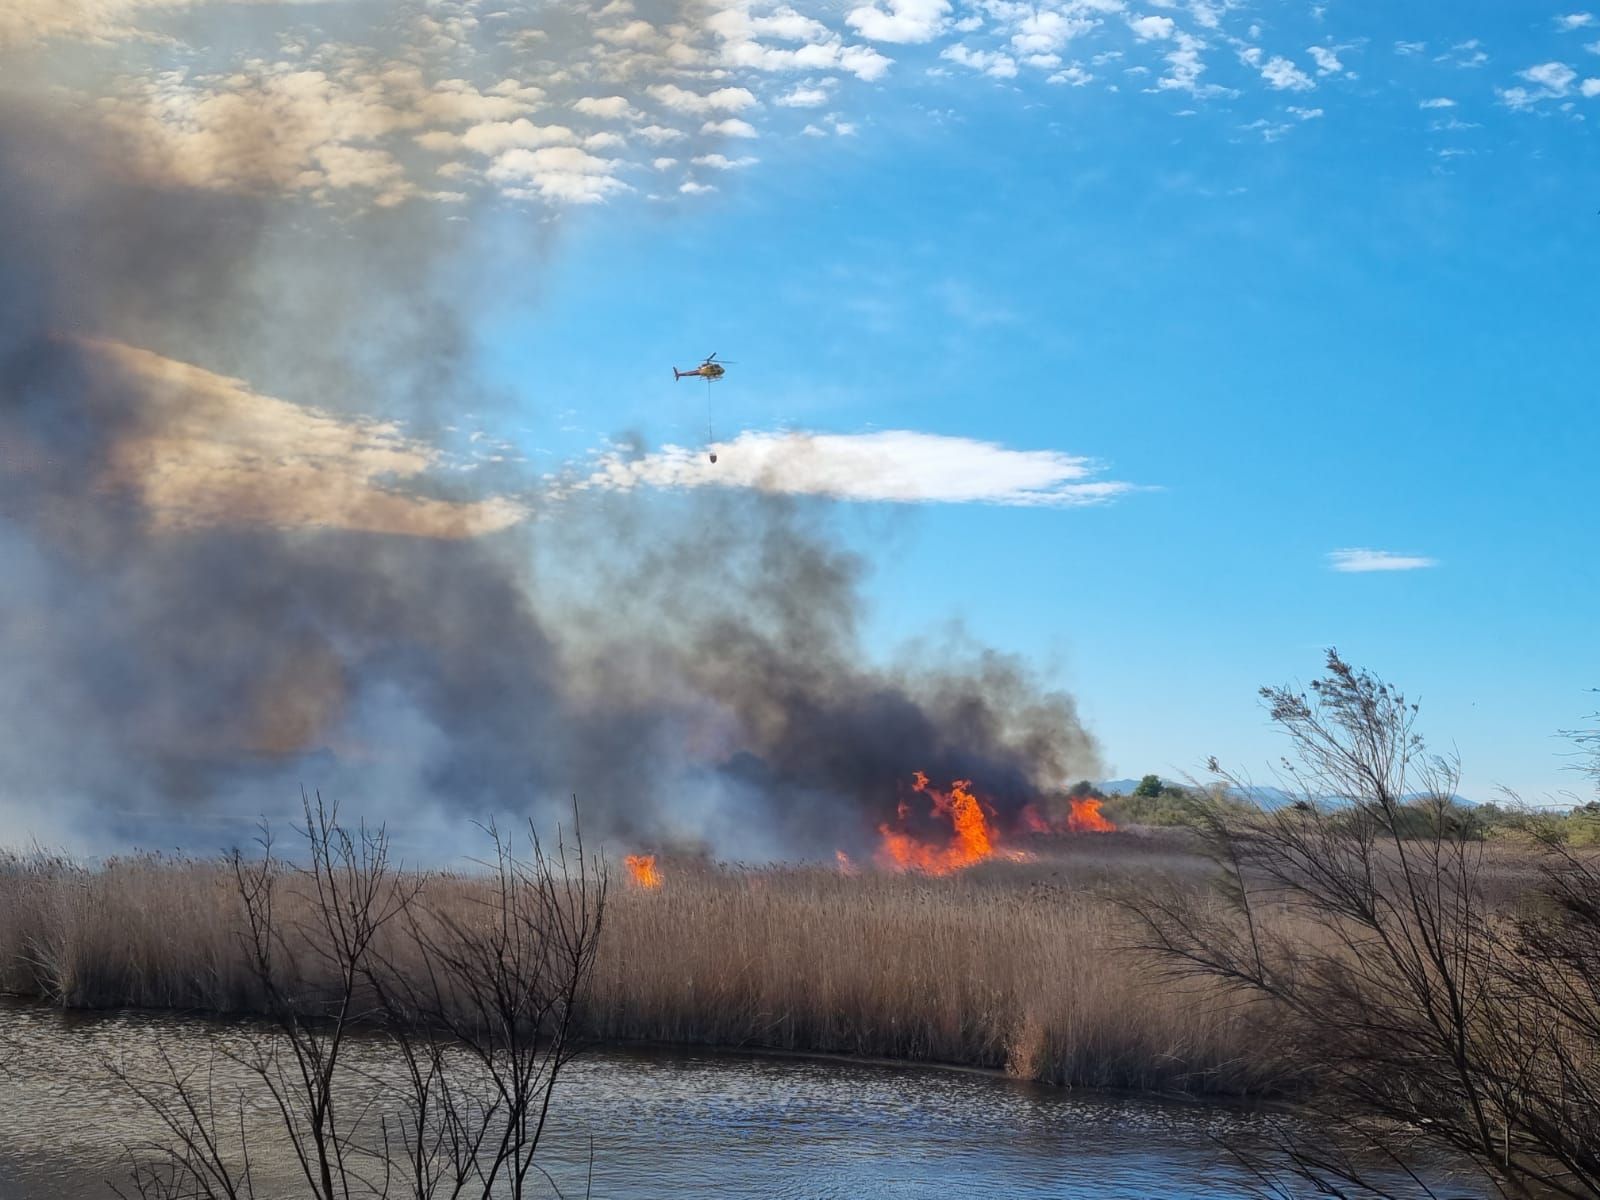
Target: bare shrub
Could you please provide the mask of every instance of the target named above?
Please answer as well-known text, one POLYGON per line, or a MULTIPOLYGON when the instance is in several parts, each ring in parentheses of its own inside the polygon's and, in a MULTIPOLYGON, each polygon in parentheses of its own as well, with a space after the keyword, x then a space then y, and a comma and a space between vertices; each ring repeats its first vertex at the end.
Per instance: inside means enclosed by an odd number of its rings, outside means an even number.
MULTIPOLYGON (((1591 860, 1552 842, 1539 862, 1533 890, 1511 907, 1492 904, 1484 887, 1485 842, 1456 814, 1456 763, 1428 753, 1415 727, 1417 709, 1395 690, 1329 652, 1326 673, 1304 693, 1288 688, 1263 689, 1269 712, 1293 748, 1282 769, 1298 793, 1293 805, 1263 814, 1212 803, 1200 806, 1205 845, 1221 872, 1211 896, 1149 890, 1131 903, 1152 948, 1176 975, 1217 981, 1271 1015, 1279 1054, 1314 1084, 1305 1097, 1328 1136, 1280 1147, 1290 1175, 1335 1195, 1394 1195, 1385 1174, 1431 1154, 1470 1164, 1505 1196, 1600 1196, 1600 883, 1591 860)), ((1289 1193, 1269 1161, 1254 1162, 1281 1195, 1289 1193)), ((1236 788, 1248 784, 1219 771, 1236 788)))
POLYGON ((307 1195, 313 1199, 523 1197, 544 1176, 535 1159, 559 1075, 578 1049, 578 1000, 593 965, 607 897, 604 865, 585 857, 580 834, 547 854, 535 834, 524 857, 493 830, 492 883, 463 908, 448 878, 394 870, 383 829, 348 828, 319 800, 305 803, 304 865, 279 858, 264 832, 258 860, 234 854, 230 864, 241 923, 238 943, 266 1029, 252 1026, 213 1039, 212 1062, 204 1072, 182 1068, 163 1052, 153 1073, 109 1063, 114 1078, 158 1117, 167 1140, 129 1148, 131 1192, 145 1200, 239 1200, 256 1195, 252 1124, 242 1078, 268 1099, 269 1129, 290 1146, 307 1195), (385 1073, 351 1057, 351 1040, 370 1030, 384 1038, 401 1070, 385 1073), (454 909, 436 907, 434 885, 454 909))

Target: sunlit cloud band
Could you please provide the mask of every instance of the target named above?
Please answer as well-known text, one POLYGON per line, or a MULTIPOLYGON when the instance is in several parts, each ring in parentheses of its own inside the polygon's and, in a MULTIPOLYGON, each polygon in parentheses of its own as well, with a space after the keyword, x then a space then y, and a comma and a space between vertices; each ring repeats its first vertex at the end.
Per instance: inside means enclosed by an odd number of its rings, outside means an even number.
POLYGON ((1097 478, 1101 468, 1090 459, 1053 450, 1015 450, 987 441, 902 430, 854 434, 817 434, 793 432, 747 432, 714 447, 719 459, 713 466, 704 450, 670 446, 640 456, 608 451, 574 490, 630 490, 643 487, 674 489, 710 487, 746 488, 768 493, 816 496, 855 501, 909 503, 977 503, 1030 507, 1062 507, 1104 504, 1137 489, 1135 483, 1097 478))

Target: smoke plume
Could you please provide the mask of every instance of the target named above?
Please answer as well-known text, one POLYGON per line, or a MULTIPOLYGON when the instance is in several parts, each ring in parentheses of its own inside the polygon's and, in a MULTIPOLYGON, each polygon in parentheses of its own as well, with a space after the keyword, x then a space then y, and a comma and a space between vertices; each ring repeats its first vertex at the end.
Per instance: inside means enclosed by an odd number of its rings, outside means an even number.
POLYGON ((468 232, 417 204, 377 210, 346 226, 311 209, 161 181, 103 126, 8 95, 0 112, 0 444, 0 807, 11 828, 95 843, 180 827, 199 849, 220 836, 204 819, 283 811, 306 785, 403 828, 457 828, 495 813, 551 818, 577 793, 589 829, 634 846, 701 842, 725 854, 815 856, 865 845, 916 768, 940 780, 971 777, 1004 815, 1095 767, 1095 749, 1067 696, 1041 689, 1018 661, 959 645, 897 665, 870 661, 857 630, 863 563, 834 540, 826 504, 736 491, 679 496, 597 493, 544 501, 536 480, 447 471, 427 433, 468 400, 479 406, 448 271, 468 232))

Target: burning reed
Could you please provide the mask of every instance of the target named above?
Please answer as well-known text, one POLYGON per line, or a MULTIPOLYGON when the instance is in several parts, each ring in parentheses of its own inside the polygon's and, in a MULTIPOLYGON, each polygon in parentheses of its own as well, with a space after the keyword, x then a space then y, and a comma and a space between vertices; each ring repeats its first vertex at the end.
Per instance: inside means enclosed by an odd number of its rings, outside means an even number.
MULTIPOLYGON (((1115 893, 1137 871, 1194 872, 1199 862, 1159 839, 1112 834, 1024 863, 998 861, 943 877, 810 867, 730 868, 638 856, 609 898, 598 956, 580 1020, 591 1038, 872 1056, 1003 1069, 1017 1076, 1065 1085, 1232 1094, 1277 1091, 1283 1076, 1245 1011, 1210 987, 1158 988, 1128 944, 1130 928, 1115 893)), ((146 857, 114 860, 93 871, 60 859, 14 855, 0 862, 0 989, 72 1007, 153 1007, 228 1012, 261 1011, 239 940, 241 907, 226 863, 146 857)), ((435 873, 420 878, 431 908, 468 917, 491 883, 479 876, 435 873)))

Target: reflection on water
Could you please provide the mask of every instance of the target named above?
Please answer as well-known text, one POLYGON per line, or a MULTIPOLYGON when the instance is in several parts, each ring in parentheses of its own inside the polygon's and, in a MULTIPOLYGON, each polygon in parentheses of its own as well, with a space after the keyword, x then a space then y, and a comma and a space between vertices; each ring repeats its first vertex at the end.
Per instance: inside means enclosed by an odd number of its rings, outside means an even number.
MULTIPOLYGON (((593 1195, 599 1200, 705 1197, 813 1200, 873 1197, 1209 1198, 1247 1195, 1247 1182, 1213 1141, 1218 1135, 1249 1136, 1271 1118, 1225 1109, 1087 1096, 973 1073, 843 1062, 682 1052, 595 1051, 574 1064, 558 1089, 555 1123, 541 1147, 541 1162, 568 1195, 582 1196, 593 1146, 593 1195)), ((0 1078, 0 1200, 82 1200, 110 1195, 104 1180, 121 1178, 120 1146, 157 1135, 151 1119, 107 1077, 106 1056, 149 1067, 163 1046, 181 1064, 209 1063, 208 1037, 242 1037, 246 1031, 149 1015, 73 1016, 36 1008, 4 1007, 0 1019, 14 1046, 0 1078)), ((292 1165, 281 1150, 267 1165, 263 1198, 296 1196, 292 1165)), ((385 1050, 375 1039, 357 1048, 376 1062, 385 1050)))

